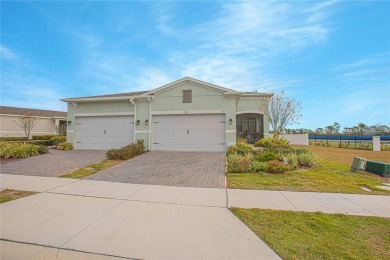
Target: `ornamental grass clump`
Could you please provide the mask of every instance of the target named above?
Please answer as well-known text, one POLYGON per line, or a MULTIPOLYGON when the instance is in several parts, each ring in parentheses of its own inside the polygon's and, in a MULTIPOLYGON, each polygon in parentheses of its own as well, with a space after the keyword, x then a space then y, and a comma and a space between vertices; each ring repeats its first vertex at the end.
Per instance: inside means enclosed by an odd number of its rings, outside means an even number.
POLYGON ((227 154, 238 153, 236 154, 244 155, 249 153, 253 153, 254 152, 254 148, 250 145, 246 143, 242 142, 240 142, 235 145, 229 146, 227 150, 227 154))
POLYGON ((57 150, 62 150, 64 151, 73 150, 73 144, 68 142, 62 142, 57 145, 57 150))
POLYGON ((14 143, 0 142, 0 157, 3 158, 25 158, 33 156, 39 155, 38 147, 35 145, 27 143, 14 143))

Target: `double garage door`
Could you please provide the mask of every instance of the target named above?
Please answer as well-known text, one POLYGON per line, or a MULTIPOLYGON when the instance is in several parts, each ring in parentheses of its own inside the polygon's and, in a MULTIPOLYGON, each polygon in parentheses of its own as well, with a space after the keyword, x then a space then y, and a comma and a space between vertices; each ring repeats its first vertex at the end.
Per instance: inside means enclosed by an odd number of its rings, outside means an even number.
POLYGON ((95 117, 77 117, 76 122, 76 149, 104 150, 121 147, 134 142, 134 123, 133 116, 97 116, 95 117))
POLYGON ((213 114, 207 115, 203 114, 201 115, 157 115, 153 116, 153 150, 187 151, 225 151, 225 114, 213 114))
MULTIPOLYGON (((203 115, 154 115, 152 128, 152 149, 157 150, 180 151, 225 151, 225 114, 215 114, 203 115)), ((76 149, 104 150, 121 147, 134 142, 134 116, 95 116, 93 117, 77 117, 76 122, 76 149)))

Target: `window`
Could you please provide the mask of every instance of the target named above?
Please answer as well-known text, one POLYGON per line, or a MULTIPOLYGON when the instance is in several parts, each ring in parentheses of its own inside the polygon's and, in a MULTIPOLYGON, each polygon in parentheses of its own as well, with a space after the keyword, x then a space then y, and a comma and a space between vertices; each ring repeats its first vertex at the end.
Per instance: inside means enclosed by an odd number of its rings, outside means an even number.
POLYGON ((183 103, 192 103, 192 90, 183 90, 183 103))

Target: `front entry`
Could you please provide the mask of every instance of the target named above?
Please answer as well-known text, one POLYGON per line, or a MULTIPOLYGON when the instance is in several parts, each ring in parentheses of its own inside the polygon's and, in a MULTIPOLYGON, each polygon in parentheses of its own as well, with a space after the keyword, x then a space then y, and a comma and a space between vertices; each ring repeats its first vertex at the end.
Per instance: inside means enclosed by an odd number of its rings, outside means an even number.
POLYGON ((200 114, 198 115, 157 115, 153 116, 153 141, 152 149, 155 150, 182 151, 225 151, 225 114, 200 114))

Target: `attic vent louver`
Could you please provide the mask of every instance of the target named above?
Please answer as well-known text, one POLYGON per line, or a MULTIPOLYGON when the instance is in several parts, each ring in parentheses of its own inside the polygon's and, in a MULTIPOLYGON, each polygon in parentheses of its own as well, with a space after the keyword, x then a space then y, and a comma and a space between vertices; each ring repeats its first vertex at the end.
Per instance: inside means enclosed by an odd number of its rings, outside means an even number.
POLYGON ((192 90, 183 90, 183 103, 192 103, 192 90))

